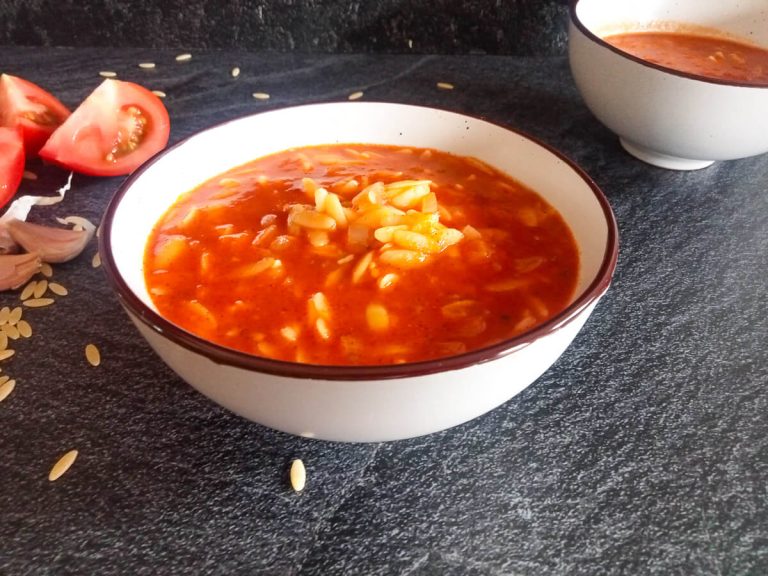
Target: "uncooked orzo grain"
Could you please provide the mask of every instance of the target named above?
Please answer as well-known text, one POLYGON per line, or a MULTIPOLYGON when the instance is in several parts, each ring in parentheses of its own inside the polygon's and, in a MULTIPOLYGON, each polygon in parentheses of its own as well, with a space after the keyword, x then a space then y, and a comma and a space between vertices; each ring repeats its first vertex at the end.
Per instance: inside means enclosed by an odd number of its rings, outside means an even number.
POLYGON ((71 450, 61 456, 51 469, 48 477, 49 481, 54 481, 60 478, 65 473, 68 471, 75 461, 78 455, 78 450, 71 450))
POLYGON ((91 365, 95 367, 100 365, 101 361, 101 357, 99 349, 93 344, 88 344, 85 348, 85 355, 87 360, 91 365))
POLYGON ((35 289, 37 285, 37 280, 31 280, 22 290, 20 294, 20 298, 22 301, 31 298, 34 293, 35 289))
POLYGON ((6 399, 13 391, 16 385, 16 381, 5 376, 4 378, 5 380, 0 386, 0 402, 6 399))
POLYGON ((305 488, 306 482, 306 469, 301 459, 294 459, 290 468, 290 481, 293 491, 300 492, 305 488))
POLYGON ((54 299, 50 298, 31 298, 23 302, 24 306, 32 308, 38 308, 48 306, 54 303, 54 299))
POLYGON ((68 295, 68 290, 62 285, 56 282, 50 282, 48 285, 48 289, 55 294, 59 296, 64 296, 68 295))

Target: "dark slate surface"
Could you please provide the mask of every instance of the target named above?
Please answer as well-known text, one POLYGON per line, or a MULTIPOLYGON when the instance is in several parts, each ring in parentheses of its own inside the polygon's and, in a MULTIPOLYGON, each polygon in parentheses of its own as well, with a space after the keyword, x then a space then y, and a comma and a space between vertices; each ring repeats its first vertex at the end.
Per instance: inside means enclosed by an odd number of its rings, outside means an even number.
MULTIPOLYGON (((616 211, 622 242, 615 282, 573 344, 545 375, 513 400, 471 423, 427 437, 387 444, 349 445, 299 439, 242 420, 213 405, 171 374, 140 339, 108 289, 102 270, 90 268, 93 245, 77 261, 56 267, 55 278, 71 290, 50 308, 25 312, 35 332, 32 338, 14 343, 18 354, 1 367, 19 382, 0 410, 0 574, 209 574, 322 575, 765 574, 768 568, 768 362, 766 357, 768 250, 768 156, 717 164, 703 171, 681 173, 652 168, 628 156, 585 109, 571 81, 566 59, 474 56, 311 56, 226 52, 196 53, 188 64, 176 63, 173 51, 0 48, 0 69, 43 84, 72 106, 100 81, 99 69, 166 91, 174 142, 215 122, 285 105, 345 99, 351 91, 365 90, 365 99, 432 105, 479 115, 519 128, 558 148, 579 162, 604 190, 616 211), (287 465, 294 456, 305 460, 310 478, 304 494, 292 494, 286 480, 287 465), (59 455, 74 447, 81 453, 73 468, 56 483, 48 483, 47 472, 59 455), (86 364, 82 350, 89 341, 101 346, 104 362, 96 369, 86 364), (269 102, 252 100, 255 90, 271 93, 269 102), (138 70, 137 62, 157 61, 156 70, 138 70), (437 90, 437 80, 455 83, 454 91, 437 90), (238 80, 229 75, 235 64, 243 70, 238 80)), ((32 214, 37 221, 76 213, 97 220, 121 180, 78 177, 64 204, 32 214)), ((35 165, 41 179, 24 183, 24 192, 51 191, 64 182, 65 172, 35 165)), ((0 305, 17 305, 18 293, 2 293, 0 305)))
POLYGON ((523 55, 563 53, 566 40, 567 0, 376 0, 237 0, 225 2, 205 0, 26 0, 0 2, 0 44, 55 46, 89 46, 219 48, 336 53, 362 52, 459 54, 476 52, 523 55))

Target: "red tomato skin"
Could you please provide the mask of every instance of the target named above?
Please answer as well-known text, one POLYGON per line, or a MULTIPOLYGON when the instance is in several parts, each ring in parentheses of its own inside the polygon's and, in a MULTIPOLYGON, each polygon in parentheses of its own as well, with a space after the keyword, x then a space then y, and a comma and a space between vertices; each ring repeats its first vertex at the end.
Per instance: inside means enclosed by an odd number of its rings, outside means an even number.
POLYGON ((0 126, 19 129, 24 142, 24 146, 27 157, 34 157, 50 136, 66 119, 70 114, 69 109, 65 106, 54 96, 39 86, 22 78, 3 73, 0 77, 0 126))
POLYGON ((96 176, 117 176, 129 174, 148 159, 166 146, 170 132, 170 120, 165 106, 156 95, 139 85, 129 82, 106 78, 51 136, 39 152, 40 157, 49 162, 79 173, 96 176), (126 153, 120 153, 111 161, 108 156, 118 142, 118 129, 132 123, 124 112, 133 107, 141 111, 142 117, 146 121, 145 132, 136 148, 126 153))
POLYGON ((15 194, 19 186, 23 175, 25 162, 25 156, 22 137, 19 131, 14 128, 0 127, 0 207, 4 206, 15 194))

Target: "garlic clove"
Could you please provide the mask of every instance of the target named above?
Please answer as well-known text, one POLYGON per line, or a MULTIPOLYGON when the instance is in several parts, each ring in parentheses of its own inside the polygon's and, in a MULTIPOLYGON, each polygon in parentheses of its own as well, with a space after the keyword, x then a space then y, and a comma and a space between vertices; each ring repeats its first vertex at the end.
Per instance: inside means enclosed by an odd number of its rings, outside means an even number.
POLYGON ((14 289, 19 287, 26 282, 41 269, 42 263, 40 255, 32 253, 12 255, 0 255, 0 290, 14 289))
POLYGON ((95 229, 92 225, 82 230, 51 227, 27 222, 20 220, 10 220, 6 225, 11 237, 28 252, 37 253, 44 262, 59 263, 68 261, 79 255, 93 236, 95 229))
POLYGON ((0 226, 0 255, 15 254, 19 253, 20 249, 19 245, 12 238, 7 230, 4 226, 0 226))

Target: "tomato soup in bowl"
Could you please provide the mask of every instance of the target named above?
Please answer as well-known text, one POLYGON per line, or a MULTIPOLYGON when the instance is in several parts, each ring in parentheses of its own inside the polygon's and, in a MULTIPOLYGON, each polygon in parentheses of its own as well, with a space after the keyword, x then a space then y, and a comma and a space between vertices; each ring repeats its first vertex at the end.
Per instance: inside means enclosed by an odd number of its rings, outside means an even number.
POLYGON ((703 168, 718 160, 731 160, 768 152, 768 4, 763 0, 748 0, 734 4, 715 0, 684 0, 677 2, 633 2, 629 0, 572 0, 570 4, 569 57, 572 73, 587 106, 602 123, 618 135, 621 145, 632 155, 655 166, 682 170, 703 168))
POLYGON ((376 441, 412 437, 460 424, 499 405, 533 382, 567 347, 609 286, 617 255, 617 228, 607 201, 592 181, 562 155, 518 133, 488 122, 441 110, 384 103, 345 103, 304 106, 250 116, 207 130, 175 146, 130 177, 111 202, 102 227, 101 246, 106 272, 130 318, 161 358, 188 383, 218 403, 254 421, 290 433, 331 440, 376 441))
POLYGON ((337 144, 297 148, 264 157, 222 173, 181 197, 158 222, 148 242, 144 260, 145 279, 153 302, 164 317, 197 335, 227 347, 280 360, 329 365, 382 365, 430 360, 486 347, 523 333, 553 317, 571 302, 579 273, 579 250, 568 225, 556 210, 532 190, 475 158, 451 155, 438 150, 365 144, 337 144))

